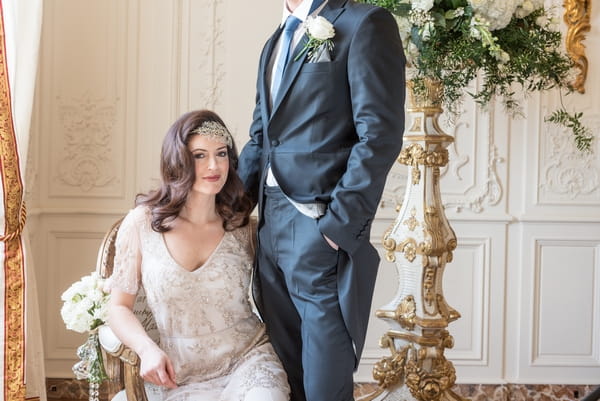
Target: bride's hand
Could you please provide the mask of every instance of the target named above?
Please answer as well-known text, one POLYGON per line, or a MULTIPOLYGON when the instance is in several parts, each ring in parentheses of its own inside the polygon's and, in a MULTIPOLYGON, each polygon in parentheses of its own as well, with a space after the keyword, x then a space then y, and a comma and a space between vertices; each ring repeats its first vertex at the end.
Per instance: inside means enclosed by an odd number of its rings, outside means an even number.
POLYGON ((175 374, 172 363, 166 354, 161 349, 156 346, 154 346, 140 354, 141 363, 140 366, 140 376, 146 381, 159 386, 163 386, 171 389, 177 387, 175 380, 175 374))

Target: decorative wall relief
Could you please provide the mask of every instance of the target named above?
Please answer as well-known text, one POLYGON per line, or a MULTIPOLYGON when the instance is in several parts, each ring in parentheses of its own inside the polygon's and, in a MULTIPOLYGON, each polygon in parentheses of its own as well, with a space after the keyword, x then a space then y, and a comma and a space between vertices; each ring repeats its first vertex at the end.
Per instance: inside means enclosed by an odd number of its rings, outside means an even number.
POLYGON ((218 109, 224 85, 225 72, 224 49, 226 49, 224 37, 225 29, 224 13, 221 9, 225 3, 221 0, 206 0, 198 2, 184 2, 184 6, 180 9, 180 18, 182 28, 180 40, 183 50, 181 63, 182 77, 179 90, 186 95, 181 106, 183 110, 198 108, 218 109), (197 24, 198 20, 202 20, 203 24, 197 24), (201 38, 195 40, 190 38, 201 38))
POLYGON ((113 150, 111 146, 117 117, 117 107, 118 99, 111 101, 103 99, 96 99, 86 93, 81 98, 66 102, 58 99, 58 111, 61 128, 63 132, 64 148, 58 166, 58 178, 63 184, 77 188, 84 192, 89 192, 95 188, 104 187, 117 180, 113 150))
POLYGON ((585 39, 586 34, 591 30, 590 20, 592 0, 565 0, 563 4, 565 10, 563 18, 568 28, 566 34, 565 44, 567 52, 580 72, 573 83, 573 88, 581 93, 585 93, 585 82, 587 77, 588 65, 588 59, 585 54, 585 47, 582 43, 585 39))
POLYGON ((225 28, 221 10, 219 10, 224 4, 223 0, 215 0, 213 5, 214 9, 213 34, 211 43, 212 49, 212 79, 210 87, 211 101, 211 107, 216 108, 216 106, 220 101, 222 94, 222 88, 224 87, 225 73, 225 63, 222 49, 225 49, 224 36, 224 32, 225 28))
POLYGON ((35 196, 40 196, 34 189, 38 188, 39 172, 39 167, 37 161, 39 154, 38 146, 39 140, 39 134, 33 127, 30 131, 29 142, 27 156, 27 163, 25 169, 25 201, 31 206, 35 201, 32 202, 35 196))
MULTIPOLYGON (((576 149, 570 136, 560 129, 552 129, 542 138, 545 152, 540 168, 540 189, 539 195, 541 203, 552 203, 556 202, 565 203, 579 203, 589 201, 600 201, 600 160, 596 152, 589 152, 583 153, 576 149)), ((595 127, 596 133, 600 126, 600 121, 596 121, 595 127)), ((595 142, 600 138, 596 135, 595 142)))
POLYGON ((484 211, 486 206, 496 206, 500 201, 503 194, 502 184, 497 171, 497 164, 504 162, 504 158, 500 157, 497 148, 490 139, 489 144, 486 176, 477 188, 467 193, 464 199, 445 202, 444 206, 448 208, 454 208, 456 212, 460 212, 464 210, 469 210, 475 213, 480 213, 484 211))
POLYGON ((391 218, 394 218, 396 213, 398 212, 401 205, 406 188, 406 183, 408 171, 407 167, 396 162, 392 167, 388 175, 380 203, 380 208, 385 214, 391 218))

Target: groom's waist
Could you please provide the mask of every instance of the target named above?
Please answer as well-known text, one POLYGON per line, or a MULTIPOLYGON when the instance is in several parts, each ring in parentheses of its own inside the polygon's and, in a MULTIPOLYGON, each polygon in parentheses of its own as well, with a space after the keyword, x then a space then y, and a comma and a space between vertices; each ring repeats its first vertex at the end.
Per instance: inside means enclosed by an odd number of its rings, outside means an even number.
POLYGON ((324 215, 327 207, 325 202, 315 200, 309 196, 308 199, 303 202, 297 202, 285 194, 282 190, 277 180, 273 174, 271 168, 267 168, 267 176, 265 182, 265 188, 264 192, 267 197, 272 198, 285 198, 301 213, 312 218, 318 218, 324 215))

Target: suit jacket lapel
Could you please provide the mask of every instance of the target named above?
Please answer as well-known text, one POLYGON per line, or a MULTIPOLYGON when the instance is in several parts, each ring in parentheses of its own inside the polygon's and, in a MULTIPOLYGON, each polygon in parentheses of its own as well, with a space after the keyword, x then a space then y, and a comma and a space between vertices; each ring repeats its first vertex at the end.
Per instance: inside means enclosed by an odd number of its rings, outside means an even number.
POLYGON ((265 49, 262 55, 259 66, 260 81, 259 82, 259 94, 261 102, 262 117, 264 121, 268 121, 270 116, 269 103, 269 88, 270 82, 267 82, 267 69, 269 64, 269 60, 271 59, 274 47, 282 31, 282 27, 280 26, 269 39, 265 45, 265 49))
MULTIPOLYGON (((295 48, 293 54, 289 60, 282 78, 279 90, 273 102, 272 116, 276 113, 282 100, 286 95, 295 79, 305 62, 307 57, 307 53, 306 51, 297 59, 298 55, 302 50, 308 41, 308 37, 305 32, 298 44, 295 48)), ((319 15, 323 17, 334 25, 335 21, 344 10, 343 6, 346 2, 346 0, 329 0, 319 15)))

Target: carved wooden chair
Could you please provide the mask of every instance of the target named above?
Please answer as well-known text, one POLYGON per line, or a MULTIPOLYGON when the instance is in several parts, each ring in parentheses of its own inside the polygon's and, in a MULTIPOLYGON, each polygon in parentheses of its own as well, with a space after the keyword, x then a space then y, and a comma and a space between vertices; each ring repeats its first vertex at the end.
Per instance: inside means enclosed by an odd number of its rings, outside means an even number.
MULTIPOLYGON (((155 389, 151 384, 145 384, 139 373, 140 365, 140 360, 135 352, 121 343, 107 324, 99 328, 99 339, 104 355, 105 367, 108 377, 108 399, 115 401, 152 401, 152 394, 155 389)), ((115 252, 115 241, 122 219, 119 219, 110 229, 105 236, 99 249, 96 270, 102 278, 109 278, 113 272, 115 252)), ((158 339, 156 325, 146 304, 146 296, 141 288, 134 306, 134 313, 141 321, 143 326, 153 339, 158 339)))

